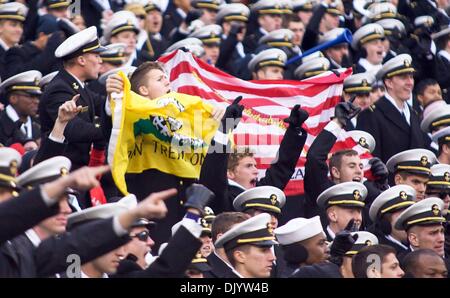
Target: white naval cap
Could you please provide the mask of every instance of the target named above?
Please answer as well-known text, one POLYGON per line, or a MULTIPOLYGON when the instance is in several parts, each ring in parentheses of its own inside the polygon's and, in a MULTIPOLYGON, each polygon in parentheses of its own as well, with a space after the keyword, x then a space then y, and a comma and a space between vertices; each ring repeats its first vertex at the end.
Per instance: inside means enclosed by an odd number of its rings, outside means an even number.
POLYGON ((18 91, 22 91, 33 95, 37 95, 37 96, 42 94, 41 89, 39 85, 42 75, 40 71, 34 70, 24 72, 20 73, 11 77, 0 84, 0 92, 7 94, 11 92, 18 91))
POLYGON ((332 206, 345 207, 350 207, 363 208, 365 205, 364 201, 367 195, 368 191, 366 187, 362 183, 356 182, 344 182, 333 186, 327 189, 320 194, 317 199, 317 205, 322 209, 326 209, 332 206))
POLYGON ((38 185, 51 181, 68 174, 71 168, 72 163, 67 157, 61 156, 55 156, 39 163, 35 165, 17 177, 17 181, 18 185, 22 187, 31 189, 38 185))
POLYGON ((319 215, 309 219, 305 218, 295 218, 289 221, 284 225, 279 227, 274 230, 274 233, 278 242, 282 245, 288 245, 308 239, 324 232, 322 226, 319 215))
POLYGON ((121 65, 126 62, 127 57, 125 55, 127 44, 123 43, 113 43, 105 46, 105 52, 104 50, 101 54, 100 52, 100 58, 101 56, 103 62, 106 62, 115 65, 121 65))
POLYGON ((66 8, 71 5, 71 1, 63 0, 44 0, 44 4, 47 8, 52 9, 66 8))
POLYGON ((443 106, 447 105, 447 104, 443 99, 439 99, 439 100, 434 101, 430 103, 424 108, 423 113, 423 118, 427 117, 429 113, 433 112, 435 109, 439 109, 443 106))
POLYGON ((425 115, 420 125, 422 131, 428 133, 428 132, 432 133, 440 128, 446 127, 450 125, 450 105, 446 104, 444 105, 440 105, 439 108, 434 109, 430 112, 425 115))
POLYGON ((249 69, 252 73, 257 71, 261 68, 267 66, 276 66, 284 68, 287 60, 287 56, 285 52, 279 49, 274 48, 272 49, 267 49, 262 51, 253 57, 250 61, 248 65, 249 69))
POLYGON ((330 66, 330 62, 327 58, 323 57, 319 58, 313 59, 307 61, 303 63, 298 67, 296 69, 294 72, 295 77, 300 80, 308 78, 322 73, 329 70, 330 66))
POLYGON ((398 218, 395 224, 395 228, 399 230, 407 230, 411 227, 415 225, 422 225, 441 224, 447 220, 442 216, 442 211, 444 207, 444 202, 439 198, 426 198, 412 205, 402 212, 398 218))
POLYGON ((352 47, 354 50, 358 50, 361 46, 362 45, 370 41, 378 39, 383 39, 385 36, 384 28, 380 25, 375 23, 371 23, 363 26, 360 28, 353 34, 352 47))
POLYGON ((280 15, 285 13, 283 12, 285 12, 283 7, 278 0, 259 0, 251 6, 251 10, 252 12, 256 12, 260 15, 269 14, 273 14, 280 15))
POLYGON ((370 0, 370 2, 366 0, 353 0, 353 9, 355 13, 364 17, 369 17, 370 15, 370 11, 366 8, 368 8, 368 4, 372 2, 370 0))
POLYGON ((166 49, 165 53, 169 53, 173 51, 177 50, 181 48, 185 48, 190 52, 196 56, 201 57, 205 54, 205 50, 204 50, 202 41, 200 39, 193 37, 189 37, 187 38, 179 41, 173 44, 168 48, 166 49))
POLYGON ((292 40, 294 37, 294 33, 292 30, 286 29, 278 29, 270 32, 259 39, 258 44, 265 44, 272 47, 292 47, 292 40))
POLYGON ((273 233, 273 228, 271 224, 271 216, 267 213, 261 213, 242 222, 233 226, 233 227, 222 235, 214 244, 216 248, 223 248, 228 251, 238 246, 248 244, 259 246, 271 246, 279 243, 275 242, 275 237, 273 233))
POLYGON ((106 25, 104 29, 103 36, 106 41, 110 42, 111 37, 125 31, 132 31, 139 35, 140 30, 139 27, 139 23, 134 13, 124 10, 114 13, 111 18, 106 25))
POLYGON ((430 193, 434 191, 445 190, 449 190, 450 188, 450 165, 446 164, 436 164, 431 167, 431 172, 429 181, 427 183, 427 193, 430 193))
POLYGON ((204 214, 203 218, 209 223, 212 223, 216 216, 212 208, 208 206, 205 206, 204 209, 204 214))
POLYGON ((97 33, 97 29, 94 25, 73 35, 68 38, 56 49, 55 54, 55 58, 61 58, 66 60, 82 55, 86 53, 99 53, 105 50, 100 44, 97 33))
POLYGON ((14 20, 22 22, 24 22, 26 17, 28 13, 28 8, 24 4, 16 2, 9 2, 11 3, 0 4, 0 20, 6 19, 10 20, 14 20))
POLYGON ((372 222, 378 221, 384 214, 396 212, 407 208, 411 205, 415 203, 416 195, 416 191, 411 186, 403 184, 399 184, 392 187, 384 191, 376 197, 371 206, 369 210, 369 216, 372 222))
POLYGON ((99 77, 98 82, 103 85, 107 84, 106 83, 107 78, 111 75, 119 72, 120 71, 124 72, 125 75, 129 78, 131 78, 131 76, 136 69, 136 67, 134 66, 125 66, 113 69, 112 69, 106 72, 99 77))
POLYGON ((349 93, 370 93, 372 90, 372 84, 376 81, 375 76, 368 72, 363 72, 365 73, 360 73, 354 74, 350 76, 344 80, 344 92, 349 93))
POLYGON ((339 8, 337 3, 335 2, 329 3, 326 9, 325 12, 336 16, 341 16, 342 14, 341 10, 339 8))
POLYGON ((429 150, 423 149, 410 149, 396 154, 389 159, 386 164, 388 170, 392 173, 396 173, 400 171, 405 171, 413 174, 420 175, 429 176, 430 172, 430 167, 438 161, 434 153, 429 150))
POLYGON ((292 0, 281 0, 279 1, 280 3, 284 14, 292 14, 293 10, 293 7, 292 0))
MULTIPOLYGON (((423 26, 428 28, 433 26, 434 22, 434 18, 428 15, 424 15, 422 16, 416 17, 414 20, 414 26, 417 27, 423 26)), ((433 39, 433 34, 432 37, 433 39)))
POLYGON ((436 132, 432 134, 432 140, 437 143, 449 143, 450 141, 450 127, 445 127, 436 132))
POLYGON ((384 32, 386 36, 390 36, 391 35, 396 31, 401 34, 403 35, 406 33, 406 29, 404 25, 400 20, 391 18, 386 18, 384 19, 379 20, 375 23, 380 25, 384 28, 384 32))
POLYGON ((348 131, 347 133, 356 143, 370 152, 372 153, 376 146, 376 142, 372 135, 364 131, 358 130, 351 130, 353 131, 348 131))
POLYGON ((218 11, 221 5, 222 5, 222 1, 218 0, 192 0, 191 3, 192 7, 199 9, 208 9, 216 11, 218 11))
POLYGON ((236 197, 233 202, 233 206, 236 211, 244 211, 251 208, 265 211, 270 213, 281 214, 281 210, 286 202, 286 197, 283 191, 275 187, 271 186, 259 186, 247 190, 243 192, 236 197))
POLYGON ((232 4, 227 4, 222 6, 216 16, 216 23, 221 24, 222 22, 237 21, 247 22, 250 14, 250 9, 245 5, 241 3, 230 3, 232 4))
POLYGON ((17 186, 16 175, 22 161, 22 157, 18 151, 12 148, 6 147, 0 147, 0 187, 4 187, 8 188, 17 189, 18 190, 17 186))
POLYGON ((212 24, 200 28, 195 31, 188 36, 189 37, 193 37, 197 38, 201 40, 203 44, 207 45, 212 44, 220 44, 222 32, 222 27, 216 24, 212 24))
POLYGON ((320 51, 316 51, 306 56, 302 57, 301 61, 303 62, 301 63, 305 63, 309 61, 313 60, 317 58, 320 58, 325 57, 323 53, 320 51))
POLYGON ((67 226, 69 230, 71 228, 75 225, 81 224, 81 223, 93 220, 110 218, 114 216, 119 215, 124 212, 128 211, 137 206, 137 200, 134 194, 129 194, 118 201, 113 203, 108 203, 88 208, 78 212, 70 214, 68 217, 68 222, 67 226))
POLYGON ((317 3, 316 2, 315 0, 292 0, 292 5, 294 13, 295 12, 301 11, 305 11, 308 12, 313 10, 313 6, 317 3))
POLYGON ((368 10, 369 10, 370 14, 370 18, 373 20, 378 20, 388 18, 393 18, 397 17, 397 8, 394 4, 387 2, 383 2, 381 3, 375 3, 369 6, 368 10))
POLYGON ((144 0, 144 9, 147 13, 154 10, 158 10, 158 11, 162 12, 162 10, 158 2, 156 1, 144 0))
POLYGON ((41 88, 42 89, 49 83, 53 80, 53 79, 59 72, 60 71, 55 71, 53 72, 48 74, 43 77, 42 78, 39 83, 39 85, 41 88))
POLYGON ((446 36, 450 34, 450 26, 448 27, 447 27, 443 29, 436 33, 432 34, 432 39, 436 40, 442 37, 446 36))
MULTIPOLYGON (((338 27, 340 28, 335 28, 331 30, 324 33, 323 35, 319 36, 319 40, 318 43, 319 45, 324 43, 327 42, 335 40, 338 37, 344 33, 346 29, 344 28, 342 28, 338 27)), ((339 44, 345 44, 345 42, 343 42, 339 44)))
POLYGON ((351 256, 355 255, 363 248, 367 246, 376 245, 380 242, 379 241, 377 237, 373 234, 369 232, 365 231, 359 231, 355 232, 352 232, 351 234, 353 237, 357 233, 358 237, 354 244, 352 246, 350 250, 345 253, 346 256, 351 256))
POLYGON ((407 54, 399 54, 389 60, 385 63, 383 65, 376 75, 377 79, 391 78, 396 75, 407 73, 414 73, 415 71, 412 65, 412 57, 407 54))

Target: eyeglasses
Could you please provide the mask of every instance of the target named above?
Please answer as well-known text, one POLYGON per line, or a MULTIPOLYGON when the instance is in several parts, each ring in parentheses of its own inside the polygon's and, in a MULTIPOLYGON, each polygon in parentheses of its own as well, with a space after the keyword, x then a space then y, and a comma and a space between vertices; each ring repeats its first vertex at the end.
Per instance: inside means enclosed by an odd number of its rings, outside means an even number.
POLYGON ((140 232, 134 235, 130 235, 130 237, 135 237, 139 239, 141 241, 146 242, 150 236, 148 231, 143 231, 141 232, 140 232))

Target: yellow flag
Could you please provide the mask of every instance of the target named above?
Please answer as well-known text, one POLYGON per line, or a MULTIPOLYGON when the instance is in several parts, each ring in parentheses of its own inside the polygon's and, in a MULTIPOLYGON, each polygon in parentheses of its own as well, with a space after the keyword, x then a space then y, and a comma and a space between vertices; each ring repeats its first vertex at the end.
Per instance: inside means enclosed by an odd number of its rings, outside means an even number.
POLYGON ((140 173, 148 169, 154 169, 183 178, 199 178, 200 171, 208 146, 218 127, 219 123, 211 117, 213 106, 203 101, 201 97, 172 92, 152 100, 143 97, 130 90, 130 83, 124 72, 118 72, 124 82, 123 96, 111 99, 111 106, 113 126, 108 151, 108 159, 116 185, 122 193, 128 194, 125 178, 125 173, 140 173))

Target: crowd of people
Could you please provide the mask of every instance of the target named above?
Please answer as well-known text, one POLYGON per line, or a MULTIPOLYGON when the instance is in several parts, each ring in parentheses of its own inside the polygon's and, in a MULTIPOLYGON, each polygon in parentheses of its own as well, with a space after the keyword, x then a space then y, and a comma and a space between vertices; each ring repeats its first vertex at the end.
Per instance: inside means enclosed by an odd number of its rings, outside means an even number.
MULTIPOLYGON (((67 277, 95 278, 116 277, 299 278, 325 277, 338 278, 447 278, 450 263, 450 229, 448 225, 450 195, 450 0, 246 0, 106 0, 74 1, 50 0, 0 0, 0 252, 0 277, 67 277), (156 167, 124 175, 129 194, 119 192, 107 163, 109 139, 114 132, 112 104, 129 83, 132 92, 151 101, 172 92, 168 71, 157 59, 176 50, 188 52, 216 68, 242 80, 300 80, 350 67, 354 73, 344 80, 341 100, 334 108, 334 114, 308 147, 304 169, 304 192, 288 197, 283 191, 293 175, 308 136, 304 123, 310 117, 299 101, 291 110, 276 158, 261 177, 255 154, 248 148, 237 148, 228 138, 245 112, 240 97, 226 107, 218 105, 211 108, 208 116, 218 123, 218 130, 203 161, 197 179, 179 176, 156 167), (331 151, 344 131, 370 158, 367 163, 353 147, 331 151), (299 58, 302 53, 312 49, 312 53, 299 58), (345 38, 351 31, 352 41, 345 38)), ((177 122, 175 118, 160 119, 168 129, 177 122)))

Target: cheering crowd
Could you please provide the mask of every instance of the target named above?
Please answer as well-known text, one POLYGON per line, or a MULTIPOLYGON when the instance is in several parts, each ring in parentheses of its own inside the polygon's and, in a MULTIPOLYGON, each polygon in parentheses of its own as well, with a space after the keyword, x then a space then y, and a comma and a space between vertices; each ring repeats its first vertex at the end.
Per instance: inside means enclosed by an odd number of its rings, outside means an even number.
POLYGON ((256 1, 208 0, 21 0, 0 2, 0 277, 114 278, 119 277, 282 278, 425 278, 446 278, 450 267, 450 214, 450 38, 450 0, 260 0, 256 1), (285 121, 276 159, 262 172, 260 160, 249 147, 236 146, 232 136, 246 112, 247 93, 224 105, 205 103, 201 91, 199 97, 180 95, 173 83, 176 79, 159 59, 178 50, 242 80, 273 84, 334 75, 339 78, 348 67, 354 72, 342 81, 342 93, 328 122, 317 131, 310 147, 307 140, 312 137, 304 122, 312 117, 300 100, 294 102, 285 121), (162 142, 159 146, 129 149, 129 159, 138 154, 149 167, 139 170, 130 163, 125 174, 126 190, 120 186, 111 164, 118 162, 117 147, 129 139, 120 138, 116 123, 129 121, 120 110, 133 109, 133 101, 150 104, 154 108, 133 125, 132 137, 150 143, 150 136, 162 142), (201 111, 215 133, 211 139, 183 138, 179 131, 187 131, 181 117, 192 108, 201 111), (195 163, 189 159, 195 175, 179 166, 188 159, 174 146, 162 146, 176 140, 203 149, 195 163), (303 150, 307 152, 303 172, 304 191, 288 197, 284 191, 294 174, 303 150), (334 148, 344 134, 359 148, 334 148))

